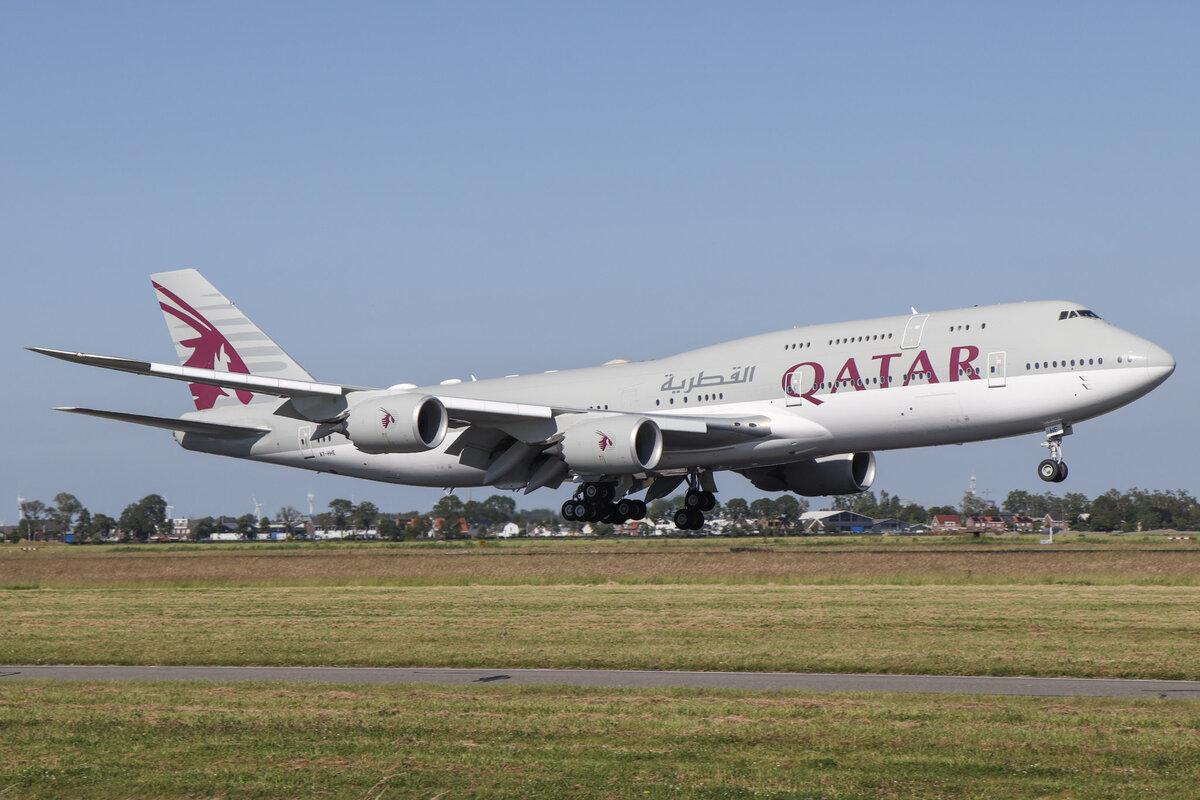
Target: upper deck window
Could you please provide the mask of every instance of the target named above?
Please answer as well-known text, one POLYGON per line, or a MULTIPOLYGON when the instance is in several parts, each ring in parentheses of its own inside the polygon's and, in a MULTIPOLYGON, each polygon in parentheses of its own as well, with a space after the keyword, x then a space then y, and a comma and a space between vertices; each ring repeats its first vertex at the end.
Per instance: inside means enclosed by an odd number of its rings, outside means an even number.
POLYGON ((1080 309, 1079 310, 1061 311, 1059 317, 1060 320, 1071 318, 1084 317, 1086 318, 1101 319, 1099 316, 1090 310, 1080 309))

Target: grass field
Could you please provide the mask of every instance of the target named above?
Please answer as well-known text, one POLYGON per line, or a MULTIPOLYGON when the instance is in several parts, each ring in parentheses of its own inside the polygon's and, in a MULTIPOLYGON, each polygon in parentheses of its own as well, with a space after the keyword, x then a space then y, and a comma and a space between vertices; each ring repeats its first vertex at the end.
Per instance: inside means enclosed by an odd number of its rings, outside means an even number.
POLYGON ((0 798, 283 798, 287 797, 392 798, 917 798, 1195 798, 1200 780, 1200 702, 950 697, 884 694, 756 693, 487 686, 437 689, 397 686, 331 687, 319 684, 0 684, 0 798))
POLYGON ((467 543, 432 544, 310 544, 95 547, 51 546, 32 553, 0 546, 0 588, 178 588, 329 586, 589 585, 593 584, 862 585, 1012 585, 1039 584, 1200 586, 1200 542, 1172 542, 1161 536, 1071 536, 1053 548, 1038 545, 1036 537, 970 538, 918 537, 872 537, 708 540, 593 540, 488 542, 485 547, 467 543))
POLYGON ((594 586, 466 586, 333 588, 14 590, 0 593, 0 663, 249 664, 615 668, 1031 675, 1098 677, 1200 678, 1200 590, 1190 587, 1070 586, 744 586, 698 585, 655 586, 614 584, 594 586))
MULTIPOLYGON (((344 545, 0 549, 0 663, 249 664, 635 668, 1200 678, 1200 546, 1149 536, 1070 539, 1049 548, 1027 539, 969 541, 928 539, 518 542, 486 545, 344 545)), ((792 798, 1197 797, 1200 784, 1200 701, 979 698, 942 696, 482 687, 358 687, 288 684, 67 684, 0 682, 0 800, 29 797, 787 797, 792 798)))

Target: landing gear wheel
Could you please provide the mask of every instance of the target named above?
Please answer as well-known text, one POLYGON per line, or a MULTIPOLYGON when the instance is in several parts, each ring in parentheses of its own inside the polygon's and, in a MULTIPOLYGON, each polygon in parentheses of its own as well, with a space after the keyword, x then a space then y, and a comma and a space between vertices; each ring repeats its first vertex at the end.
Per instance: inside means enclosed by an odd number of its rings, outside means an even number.
POLYGON ((634 503, 632 499, 625 498, 615 503, 616 514, 621 517, 623 522, 633 517, 634 503))
POLYGON ((716 500, 715 496, 712 492, 696 489, 690 489, 685 496, 684 503, 686 508, 706 512, 713 510, 716 506, 716 500))
POLYGON ((645 502, 641 500, 633 500, 631 503, 632 507, 630 515, 630 519, 637 520, 645 519, 647 512, 647 507, 645 502))
POLYGON ((697 510, 685 508, 677 510, 674 516, 674 521, 677 527, 682 530, 699 530, 703 527, 704 521, 704 515, 697 510))
POLYGON ((1050 451, 1050 458, 1041 461, 1038 466, 1038 475, 1043 481, 1059 483, 1065 480, 1068 474, 1067 466, 1062 456, 1062 441, 1063 437, 1072 433, 1071 425, 1063 423, 1047 426, 1046 433, 1046 440, 1041 444, 1050 451))
POLYGON ((564 520, 570 522, 576 521, 575 512, 575 501, 569 500, 562 505, 561 511, 561 515, 564 520))
POLYGON ((583 490, 583 495, 587 500, 605 502, 610 501, 615 493, 615 488, 611 484, 596 482, 589 482, 584 485, 583 490))

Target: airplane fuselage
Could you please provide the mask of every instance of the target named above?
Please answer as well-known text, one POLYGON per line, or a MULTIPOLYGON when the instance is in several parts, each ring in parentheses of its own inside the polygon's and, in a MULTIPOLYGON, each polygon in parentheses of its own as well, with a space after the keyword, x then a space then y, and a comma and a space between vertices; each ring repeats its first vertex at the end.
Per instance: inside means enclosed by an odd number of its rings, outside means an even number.
MULTIPOLYGON (((1048 301, 997 305, 796 328, 741 339, 654 360, 404 389, 448 398, 655 415, 719 417, 757 415, 768 421, 772 435, 755 439, 715 438, 705 446, 668 449, 654 468, 653 475, 680 474, 695 470, 750 469, 836 454, 970 442, 1063 428, 1123 406, 1162 383, 1175 368, 1172 356, 1152 342, 1111 325, 1075 303, 1048 301)), ((396 483, 444 487, 480 486, 505 439, 502 433, 484 434, 470 428, 452 429, 439 446, 426 452, 367 454, 337 432, 313 440, 314 422, 288 414, 288 399, 188 414, 234 424, 269 424, 272 432, 252 443, 188 433, 175 434, 182 445, 190 449, 396 483)))

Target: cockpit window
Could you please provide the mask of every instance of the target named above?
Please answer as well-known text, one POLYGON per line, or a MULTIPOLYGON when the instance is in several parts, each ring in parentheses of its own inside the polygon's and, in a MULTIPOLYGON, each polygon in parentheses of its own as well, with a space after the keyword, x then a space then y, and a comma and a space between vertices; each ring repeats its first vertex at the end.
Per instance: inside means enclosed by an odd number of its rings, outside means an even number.
POLYGON ((1090 310, 1080 309, 1076 310, 1062 311, 1059 316, 1059 320, 1081 317, 1096 319, 1102 319, 1096 314, 1090 310))

